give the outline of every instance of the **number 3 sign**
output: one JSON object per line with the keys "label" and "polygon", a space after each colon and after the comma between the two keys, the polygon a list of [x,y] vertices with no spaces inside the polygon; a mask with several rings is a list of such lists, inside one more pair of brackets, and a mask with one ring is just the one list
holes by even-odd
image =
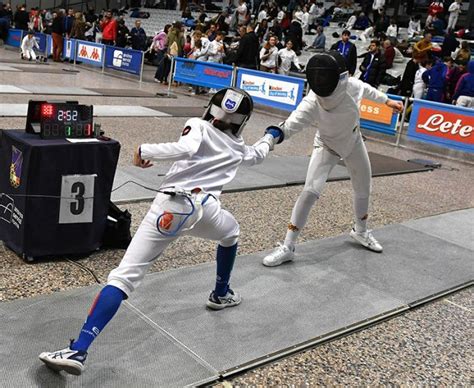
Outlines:
{"label": "number 3 sign", "polygon": [[95,179],[98,175],[95,174],[91,175],[70,175],[62,176],[61,193],[59,220],[59,224],[82,223],[91,223],[93,219],[94,189]]}

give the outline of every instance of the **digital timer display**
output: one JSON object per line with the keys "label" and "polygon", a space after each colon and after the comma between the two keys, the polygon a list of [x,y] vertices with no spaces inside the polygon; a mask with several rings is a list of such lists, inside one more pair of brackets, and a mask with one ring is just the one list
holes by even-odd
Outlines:
{"label": "digital timer display", "polygon": [[93,126],[93,106],[67,103],[55,103],[45,102],[41,104],[40,113],[40,134],[42,138],[88,138],[95,137]]}

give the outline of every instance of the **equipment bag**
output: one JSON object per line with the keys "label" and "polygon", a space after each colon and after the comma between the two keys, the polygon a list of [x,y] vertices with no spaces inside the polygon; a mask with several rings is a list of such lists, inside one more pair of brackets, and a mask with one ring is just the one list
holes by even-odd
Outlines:
{"label": "equipment bag", "polygon": [[102,242],[102,248],[107,248],[126,249],[131,241],[132,237],[130,232],[131,222],[131,214],[126,210],[122,210],[116,206],[113,202],[109,202],[109,209],[106,227]]}

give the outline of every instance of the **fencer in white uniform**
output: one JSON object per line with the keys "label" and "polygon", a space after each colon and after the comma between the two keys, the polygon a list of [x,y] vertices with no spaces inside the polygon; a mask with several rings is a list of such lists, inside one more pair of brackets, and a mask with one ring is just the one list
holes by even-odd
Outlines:
{"label": "fencer in white uniform", "polygon": [[369,85],[349,76],[343,57],[336,50],[325,53],[317,54],[309,60],[306,69],[307,80],[312,90],[302,101],[297,108],[279,127],[283,131],[285,139],[311,125],[316,125],[317,129],[313,151],[308,169],[304,188],[294,207],[284,243],[279,245],[273,252],[264,258],[263,264],[267,266],[277,266],[284,262],[293,260],[296,241],[307,220],[312,207],[321,194],[330,173],[339,160],[343,159],[350,175],[353,188],[353,202],[355,217],[355,225],[350,234],[353,238],[368,249],[378,252],[382,252],[382,246],[367,228],[368,209],[371,186],[371,168],[367,152],[359,128],[359,106],[363,97],[377,102],[384,103],[398,111],[402,109],[402,103],[391,100],[383,93]]}
{"label": "fencer in white uniform", "polygon": [[241,301],[241,296],[229,287],[230,277],[236,255],[239,225],[231,213],[221,208],[219,199],[223,186],[233,180],[240,165],[250,166],[263,161],[276,142],[283,139],[279,129],[271,129],[253,146],[245,146],[241,133],[253,109],[252,99],[246,92],[232,88],[219,90],[212,98],[202,119],[196,118],[188,120],[177,143],[142,144],[134,155],[134,165],[144,168],[151,167],[152,161],[171,160],[175,161],[168,173],[152,205],[133,238],[119,266],[110,272],[107,284],[96,297],[77,340],[72,340],[70,346],[58,351],[41,353],[39,357],[48,367],[77,375],[81,374],[87,357],[88,348],[118,310],[122,301],[139,286],[149,268],[169,244],[180,236],[187,235],[218,241],[216,260],[217,266],[215,286],[207,301],[207,307],[217,310],[238,305]]}
{"label": "fencer in white uniform", "polygon": [[34,50],[35,48],[39,50],[39,46],[35,38],[34,33],[33,31],[28,31],[27,35],[22,39],[21,48],[21,54],[23,59],[31,60],[36,61],[36,54]]}

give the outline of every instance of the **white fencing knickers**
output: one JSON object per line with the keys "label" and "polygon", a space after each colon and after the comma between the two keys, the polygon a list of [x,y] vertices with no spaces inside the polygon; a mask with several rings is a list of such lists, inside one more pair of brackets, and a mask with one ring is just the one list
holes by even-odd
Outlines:
{"label": "white fencing knickers", "polygon": [[[305,185],[303,191],[300,195],[292,211],[291,222],[284,244],[289,247],[294,245],[299,234],[305,225],[311,209],[315,202],[320,197],[330,173],[340,159],[339,155],[324,146],[318,146],[313,151],[307,173]],[[352,151],[344,160],[346,167],[348,170],[353,188],[353,199],[354,211],[356,219],[356,228],[358,222],[363,224],[363,228],[365,228],[366,220],[368,209],[371,186],[371,167],[366,148],[360,135],[354,145]]]}
{"label": "white fencing knickers", "polygon": [[22,52],[24,58],[29,59],[31,58],[35,62],[37,57],[35,51],[32,49],[25,48],[27,49],[23,49]]}
{"label": "white fencing knickers", "polygon": [[189,218],[175,236],[165,236],[157,230],[157,218],[165,212],[174,213],[188,213],[191,209],[186,197],[178,195],[174,196],[158,193],[152,205],[133,238],[119,266],[110,272],[107,284],[112,285],[120,289],[128,296],[139,286],[143,278],[155,259],[159,257],[168,245],[182,235],[189,235],[206,239],[218,241],[221,246],[228,247],[237,243],[239,234],[239,226],[232,214],[220,208],[220,202],[212,196],[205,202],[201,219],[190,230],[182,231],[192,225],[196,221],[195,214]]}

